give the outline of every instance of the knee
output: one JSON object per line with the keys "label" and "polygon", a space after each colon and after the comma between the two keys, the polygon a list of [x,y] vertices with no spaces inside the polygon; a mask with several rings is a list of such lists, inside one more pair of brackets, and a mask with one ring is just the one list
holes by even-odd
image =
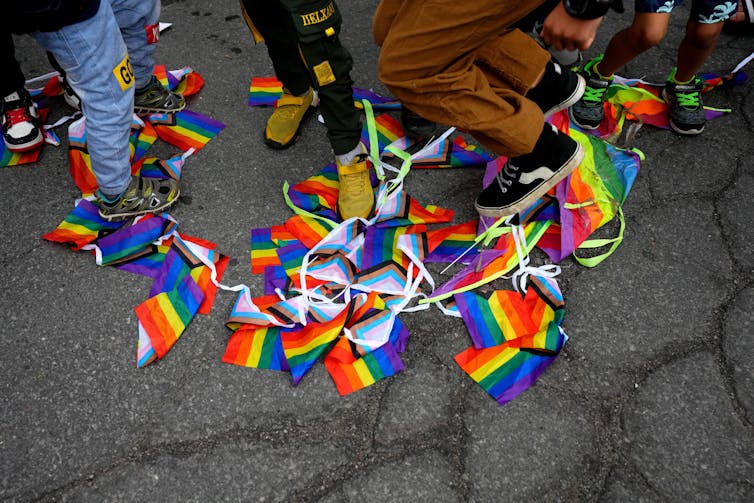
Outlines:
{"label": "knee", "polygon": [[722,23],[706,24],[697,24],[690,22],[685,33],[685,38],[688,44],[699,50],[705,50],[715,46],[719,37],[722,25]]}
{"label": "knee", "polygon": [[633,25],[630,29],[630,42],[638,51],[643,52],[657,46],[664,38],[667,31],[667,27]]}

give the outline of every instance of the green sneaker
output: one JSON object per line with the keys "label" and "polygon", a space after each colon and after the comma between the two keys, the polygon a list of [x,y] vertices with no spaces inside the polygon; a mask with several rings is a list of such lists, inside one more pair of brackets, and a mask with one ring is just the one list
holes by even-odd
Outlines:
{"label": "green sneaker", "polygon": [[314,109],[318,103],[317,97],[311,87],[306,93],[300,96],[293,96],[287,89],[283,89],[283,94],[278,101],[275,109],[267,122],[265,133],[265,143],[270,147],[276,149],[284,149],[291,146],[298,139],[303,121]]}
{"label": "green sneaker", "polygon": [[600,124],[604,116],[604,104],[607,98],[607,93],[609,86],[613,83],[613,78],[607,79],[600,77],[594,67],[604,57],[600,55],[587,63],[581,73],[586,80],[586,87],[583,95],[580,100],[573,105],[569,110],[570,117],[573,122],[583,129],[590,130],[596,129]]}
{"label": "green sneaker", "polygon": [[690,135],[700,134],[704,130],[706,119],[701,95],[704,85],[701,79],[695,75],[688,83],[679,84],[674,81],[676,69],[674,68],[669,77],[662,92],[662,96],[669,108],[669,121],[671,128],[679,134]]}
{"label": "green sneaker", "polygon": [[[365,152],[355,156],[348,165],[344,165],[336,160],[339,183],[339,192],[337,206],[338,213],[344,221],[353,217],[368,218],[374,209],[375,203],[374,191],[371,184],[368,156]],[[366,149],[362,147],[362,151],[366,152]]]}
{"label": "green sneaker", "polygon": [[102,194],[97,191],[100,197],[99,206],[99,216],[108,221],[120,220],[150,213],[160,213],[175,204],[180,194],[180,190],[178,182],[172,179],[163,180],[136,176],[132,176],[129,186],[119,198],[112,202],[107,202]]}
{"label": "green sneaker", "polygon": [[134,102],[134,112],[137,114],[166,113],[173,113],[178,112],[184,109],[186,105],[184,97],[179,94],[169,90],[162,86],[154,75],[149,82],[143,89],[135,91]]}

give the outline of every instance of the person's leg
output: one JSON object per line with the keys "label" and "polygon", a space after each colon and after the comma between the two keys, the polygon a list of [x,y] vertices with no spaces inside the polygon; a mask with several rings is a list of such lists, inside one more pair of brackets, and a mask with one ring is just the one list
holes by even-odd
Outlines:
{"label": "person's leg", "polygon": [[[406,0],[397,9],[391,4],[389,9],[381,7],[375,19],[375,33],[385,33],[379,63],[380,78],[401,102],[427,119],[438,123],[452,125],[469,132],[485,146],[501,155],[519,155],[532,150],[542,130],[543,112],[538,106],[523,96],[542,78],[549,55],[535,41],[518,30],[510,30],[510,26],[534,9],[537,3],[490,0],[466,3],[449,0],[429,2],[414,2]],[[496,51],[483,49],[494,45]]]}
{"label": "person's leg", "polygon": [[290,14],[278,0],[241,0],[242,12],[256,42],[264,41],[277,78],[283,83],[283,93],[266,124],[264,138],[267,145],[272,148],[279,149],[289,148],[298,139],[303,121],[314,109],[318,102],[312,87],[309,75],[299,52],[297,33]]}
{"label": "person's leg", "polygon": [[711,23],[701,23],[689,18],[686,28],[685,35],[679,46],[677,54],[677,70],[675,76],[676,81],[681,82],[689,82],[701,68],[715,48],[718,39],[723,27],[723,21]]}
{"label": "person's leg", "polygon": [[670,13],[665,2],[657,0],[638,0],[635,4],[635,15],[631,25],[615,34],[609,42],[604,55],[600,55],[586,63],[582,71],[587,83],[586,91],[581,99],[570,110],[571,120],[584,129],[593,130],[599,126],[604,116],[604,110],[608,88],[612,83],[615,72],[642,53],[658,44],[666,35],[670,17]]}
{"label": "person's leg", "polygon": [[336,156],[353,152],[359,144],[361,132],[361,123],[360,114],[353,104],[352,80],[350,76],[352,61],[350,53],[341,43],[338,36],[341,28],[341,17],[336,4],[331,0],[282,0],[281,2],[290,13],[298,36],[298,44],[301,55],[309,71],[310,78],[318,92],[320,101],[320,109],[326,125],[328,138]]}
{"label": "person's leg", "polygon": [[2,72],[0,79],[0,117],[4,143],[9,150],[15,152],[23,152],[39,148],[42,144],[44,139],[40,126],[37,109],[34,103],[25,87],[25,78],[15,56],[14,42],[11,34],[3,30],[0,34],[0,68]]}
{"label": "person's leg", "polygon": [[88,20],[64,27],[56,32],[36,32],[31,35],[47,50],[52,53],[60,65],[66,72],[69,82],[83,101],[82,106],[87,122],[87,142],[93,170],[101,191],[108,196],[118,195],[126,189],[130,180],[130,169],[128,140],[132,115],[134,78],[131,72],[127,51],[108,2],[101,2],[98,13]]}
{"label": "person's leg", "polygon": [[605,51],[603,59],[598,63],[596,69],[600,75],[609,78],[620,68],[624,66],[640,54],[657,45],[666,35],[670,17],[670,13],[653,13],[637,12],[631,25],[627,28],[617,33],[610,41]]}
{"label": "person's leg", "polygon": [[673,69],[663,90],[663,97],[669,106],[669,121],[672,129],[680,134],[691,135],[701,133],[704,129],[706,121],[702,97],[703,83],[696,75],[713,50],[725,21],[736,11],[736,5],[716,0],[695,0],[692,5],[691,14],[686,26],[685,35],[678,49],[677,58],[677,67]]}
{"label": "person's leg", "polygon": [[131,61],[135,82],[135,88],[134,111],[139,114],[177,112],[185,108],[185,100],[180,94],[166,90],[153,75],[154,67],[154,55],[159,38],[159,20],[161,4],[159,0],[109,0],[123,39],[126,45]]}
{"label": "person's leg", "polygon": [[2,76],[0,79],[0,98],[14,92],[25,87],[25,78],[19,65],[15,57],[15,48],[13,39],[11,33],[3,30],[0,33],[0,69],[2,69]]}

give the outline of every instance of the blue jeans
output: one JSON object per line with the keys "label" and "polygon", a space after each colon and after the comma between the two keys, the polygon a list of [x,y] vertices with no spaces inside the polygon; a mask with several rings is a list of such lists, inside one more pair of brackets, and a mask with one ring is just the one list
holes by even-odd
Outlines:
{"label": "blue jeans", "polygon": [[[159,17],[160,5],[158,0],[103,0],[96,15],[89,19],[63,28],[55,32],[36,32],[31,34],[47,51],[51,52],[66,73],[69,82],[81,99],[83,112],[86,118],[87,142],[92,168],[101,191],[109,197],[120,195],[129,185],[131,171],[128,142],[133,111],[134,85],[143,86],[150,80],[153,69],[152,55],[156,45],[147,43],[145,26],[156,23]],[[132,62],[128,63],[127,43]]]}
{"label": "blue jeans", "polygon": [[135,78],[136,89],[148,84],[153,74],[154,64],[153,54],[156,48],[156,43],[150,44],[148,40],[145,28],[159,22],[161,2],[157,0],[109,0],[118,25],[129,54]]}

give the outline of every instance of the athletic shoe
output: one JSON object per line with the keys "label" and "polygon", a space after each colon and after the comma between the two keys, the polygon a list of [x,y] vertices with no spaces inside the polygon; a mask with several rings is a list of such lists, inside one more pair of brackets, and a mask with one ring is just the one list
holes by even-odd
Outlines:
{"label": "athletic shoe", "polygon": [[284,149],[290,147],[298,139],[303,121],[314,109],[318,103],[318,98],[311,87],[307,92],[300,96],[293,96],[287,89],[283,89],[283,94],[277,102],[275,109],[267,122],[265,133],[265,143],[270,147],[276,149]]}
{"label": "athletic shoe", "polygon": [[681,134],[688,135],[700,134],[704,129],[706,122],[706,118],[701,96],[704,85],[700,78],[696,76],[688,83],[680,84],[674,82],[675,68],[664,87],[662,95],[669,108],[668,112],[670,125],[673,130]]}
{"label": "athletic shoe", "polygon": [[576,103],[583,96],[585,89],[585,80],[581,75],[565,69],[555,62],[548,61],[542,78],[538,84],[527,92],[526,97],[537,104],[547,117]]}
{"label": "athletic shoe", "polygon": [[134,102],[134,113],[139,114],[164,113],[173,113],[178,112],[184,109],[186,104],[183,96],[168,89],[162,86],[155,76],[152,76],[150,82],[143,88],[135,91]]}
{"label": "athletic shoe", "polygon": [[594,69],[595,65],[602,60],[602,54],[600,56],[588,62],[582,71],[583,76],[586,78],[586,88],[581,99],[574,104],[570,109],[570,116],[574,123],[583,129],[590,130],[596,129],[600,124],[604,116],[604,105],[607,98],[607,92],[610,85],[612,84],[613,78],[607,79],[601,78]]}
{"label": "athletic shoe", "polygon": [[577,168],[584,155],[584,151],[580,144],[548,123],[545,123],[543,130],[532,152],[508,160],[491,184],[480,193],[476,200],[475,206],[481,216],[490,217],[510,216],[526,209]]}
{"label": "athletic shoe", "polygon": [[435,136],[437,128],[437,124],[422,117],[406,107],[402,105],[400,116],[400,122],[406,136],[410,139],[415,141],[420,140],[429,140]]}
{"label": "athletic shoe", "polygon": [[60,75],[58,78],[63,91],[64,100],[68,105],[76,110],[81,110],[81,102],[80,98],[73,89],[70,85],[65,75]]}
{"label": "athletic shoe", "polygon": [[39,116],[35,105],[26,89],[21,89],[4,97],[0,106],[3,138],[6,146],[11,152],[26,152],[40,147],[44,139],[39,122]]}
{"label": "athletic shoe", "polygon": [[370,178],[368,157],[366,153],[356,154],[349,164],[343,165],[336,160],[339,183],[339,191],[337,207],[338,213],[343,220],[354,217],[368,218],[374,209],[375,197]]}
{"label": "athletic shoe", "polygon": [[108,221],[120,220],[150,213],[159,213],[169,208],[176,203],[180,194],[180,188],[178,182],[172,179],[163,180],[136,176],[132,176],[129,186],[118,199],[112,202],[107,202],[101,193],[97,194],[100,196],[99,215],[104,219]]}

